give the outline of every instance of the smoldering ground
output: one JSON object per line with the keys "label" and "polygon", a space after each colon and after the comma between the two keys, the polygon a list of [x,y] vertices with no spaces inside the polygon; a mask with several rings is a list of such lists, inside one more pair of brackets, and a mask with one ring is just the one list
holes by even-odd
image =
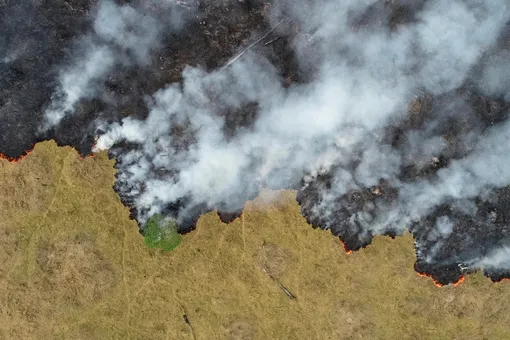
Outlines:
{"label": "smoldering ground", "polygon": [[[83,154],[106,148],[117,161],[118,174],[115,189],[141,224],[154,213],[163,213],[176,218],[183,232],[193,229],[199,214],[217,209],[225,220],[237,217],[245,201],[256,196],[260,188],[296,188],[303,214],[312,225],[333,231],[352,250],[367,245],[375,234],[398,234],[408,228],[417,240],[417,271],[430,273],[441,283],[455,282],[464,272],[482,268],[493,278],[503,275],[508,251],[507,192],[510,181],[507,158],[510,146],[508,48],[510,5],[504,0],[310,1],[242,1],[198,2],[161,0],[120,3],[104,0],[97,3],[84,3],[76,15],[83,24],[68,30],[66,36],[48,40],[46,49],[25,42],[29,52],[16,54],[25,38],[5,23],[3,29],[11,29],[14,43],[2,40],[4,67],[13,78],[3,83],[2,119],[12,125],[2,124],[2,152],[14,157],[37,139],[54,138],[60,143],[75,145]],[[58,19],[46,13],[24,30],[56,30],[54,25],[39,23]],[[13,4],[2,5],[9,11],[26,12]],[[50,13],[65,16],[66,9]],[[14,124],[24,125],[17,133]],[[31,96],[38,86],[43,90]]]}

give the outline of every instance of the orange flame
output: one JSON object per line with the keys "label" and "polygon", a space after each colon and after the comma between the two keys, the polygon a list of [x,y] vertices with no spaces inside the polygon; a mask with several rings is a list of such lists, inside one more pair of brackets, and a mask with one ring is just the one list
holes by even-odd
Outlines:
{"label": "orange flame", "polygon": [[432,278],[433,282],[435,286],[441,288],[439,287],[443,287],[443,285],[434,279],[432,276],[425,273],[423,273],[415,272],[421,277],[428,277]]}
{"label": "orange flame", "polygon": [[[424,273],[416,272],[418,276],[423,277],[429,277],[432,279],[435,286],[440,288],[445,286],[437,281],[436,279],[426,273]],[[458,281],[452,283],[452,285],[456,287],[465,281],[465,276],[461,276],[458,280]]]}
{"label": "orange flame", "polygon": [[353,253],[353,251],[347,248],[344,242],[339,238],[340,245],[341,244],[342,244],[344,251],[347,255],[349,255]]}
{"label": "orange flame", "polygon": [[461,285],[459,284],[465,281],[465,276],[461,276],[458,281],[453,283],[453,286],[456,286]]}
{"label": "orange flame", "polygon": [[[9,157],[1,153],[0,154],[0,160],[4,160],[9,162],[13,164],[18,164],[22,161],[28,156],[32,153],[34,146],[30,149],[25,151],[25,153],[17,158]],[[78,154],[78,155],[80,159],[85,159],[92,158],[96,155],[94,153],[84,156],[84,157],[80,155],[80,153],[75,149],[77,148],[72,147]]]}
{"label": "orange flame", "polygon": [[90,154],[85,156],[84,157],[80,155],[78,156],[82,159],[89,159],[94,157],[96,155],[94,154]]}
{"label": "orange flame", "polygon": [[33,148],[29,150],[26,150],[24,154],[17,158],[8,157],[1,153],[0,154],[0,160],[5,160],[11,163],[16,164],[20,162],[24,159],[32,152]]}

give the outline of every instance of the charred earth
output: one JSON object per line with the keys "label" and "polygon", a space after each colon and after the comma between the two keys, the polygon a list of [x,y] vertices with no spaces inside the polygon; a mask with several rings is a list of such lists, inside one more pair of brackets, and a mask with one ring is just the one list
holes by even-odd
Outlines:
{"label": "charred earth", "polygon": [[[308,24],[335,1],[301,1],[306,15],[297,11],[288,1],[236,0],[227,1],[167,0],[111,1],[77,0],[19,1],[0,0],[0,153],[9,158],[20,157],[39,141],[53,139],[60,145],[72,145],[83,155],[91,154],[99,137],[117,131],[111,126],[132,121],[151,121],[151,113],[172,105],[165,97],[166,90],[174,86],[175,101],[187,98],[187,116],[168,115],[169,124],[155,122],[150,133],[162,126],[171,138],[153,145],[144,144],[140,138],[129,139],[126,132],[108,146],[110,156],[117,160],[117,183],[114,188],[140,225],[153,213],[162,213],[177,218],[182,233],[193,230],[200,215],[212,210],[217,210],[221,220],[228,223],[240,216],[245,202],[256,197],[261,187],[298,190],[297,197],[302,213],[313,227],[327,229],[344,242],[346,251],[357,250],[370,244],[375,234],[394,236],[409,228],[415,239],[417,255],[416,271],[430,275],[440,285],[458,282],[464,274],[480,268],[494,281],[510,276],[510,266],[493,260],[495,252],[510,246],[509,204],[510,184],[491,180],[470,193],[438,195],[445,176],[474,155],[491,153],[492,148],[480,149],[479,144],[497,128],[507,126],[510,104],[506,89],[510,83],[508,74],[495,75],[489,71],[494,64],[508,65],[510,25],[504,17],[495,42],[486,46],[479,42],[481,52],[464,72],[458,86],[446,86],[442,80],[431,86],[428,78],[412,86],[412,96],[402,95],[405,105],[391,109],[398,112],[347,149],[336,145],[332,150],[349,154],[314,172],[304,167],[273,166],[262,181],[256,173],[265,156],[251,151],[245,166],[231,177],[243,178],[230,197],[201,197],[188,182],[177,196],[169,198],[164,192],[149,198],[142,195],[163,182],[172,182],[180,189],[187,165],[202,144],[204,126],[220,121],[221,136],[206,135],[212,145],[235,146],[233,153],[243,153],[243,135],[256,131],[271,105],[271,90],[260,97],[252,94],[276,80],[280,85],[274,92],[294,91],[299,94],[321,82],[328,55],[340,56],[347,66],[357,69],[367,61],[348,45],[326,40],[323,26]],[[426,14],[440,8],[441,1],[411,0],[391,1],[379,0],[366,7],[348,4],[347,26],[356,34],[377,34],[379,29],[392,36],[426,20]],[[235,68],[246,55],[250,70],[271,70],[271,79],[258,85],[221,75],[229,67]],[[458,0],[455,4],[482,17],[498,6]],[[188,81],[216,72],[220,75],[203,86],[191,87]],[[422,62],[398,67],[404,76],[421,72]],[[44,127],[49,112],[60,112],[54,124]],[[194,115],[194,111],[207,111],[207,124],[193,125],[205,117]],[[228,89],[235,93],[236,87],[243,87],[237,99],[224,96]],[[198,182],[210,175],[205,171],[189,180]],[[412,55],[417,59],[434,54],[426,50]],[[76,66],[82,55],[91,63]],[[507,154],[505,149],[498,154],[497,164]],[[290,134],[284,138],[298,140],[303,136]],[[152,183],[142,179],[149,172]],[[361,96],[356,101],[372,100]],[[268,180],[274,172],[277,180]],[[357,130],[342,130],[338,134]]]}

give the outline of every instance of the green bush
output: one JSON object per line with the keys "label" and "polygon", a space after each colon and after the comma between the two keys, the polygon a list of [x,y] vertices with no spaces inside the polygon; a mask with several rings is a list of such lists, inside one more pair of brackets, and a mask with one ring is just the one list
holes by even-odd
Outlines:
{"label": "green bush", "polygon": [[151,217],[146,223],[143,229],[144,240],[146,245],[150,248],[160,248],[169,251],[175,249],[180,244],[182,239],[181,235],[177,231],[176,221],[170,218],[164,218],[162,215],[158,214]]}

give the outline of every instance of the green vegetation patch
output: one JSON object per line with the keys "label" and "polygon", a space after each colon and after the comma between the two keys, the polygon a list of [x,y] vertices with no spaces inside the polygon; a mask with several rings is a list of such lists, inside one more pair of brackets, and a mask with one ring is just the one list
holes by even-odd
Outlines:
{"label": "green vegetation patch", "polygon": [[177,226],[175,220],[168,218],[166,218],[159,214],[156,214],[148,220],[144,227],[143,232],[145,244],[150,248],[160,248],[169,251],[174,249],[181,243],[182,239],[181,235],[177,232]]}

